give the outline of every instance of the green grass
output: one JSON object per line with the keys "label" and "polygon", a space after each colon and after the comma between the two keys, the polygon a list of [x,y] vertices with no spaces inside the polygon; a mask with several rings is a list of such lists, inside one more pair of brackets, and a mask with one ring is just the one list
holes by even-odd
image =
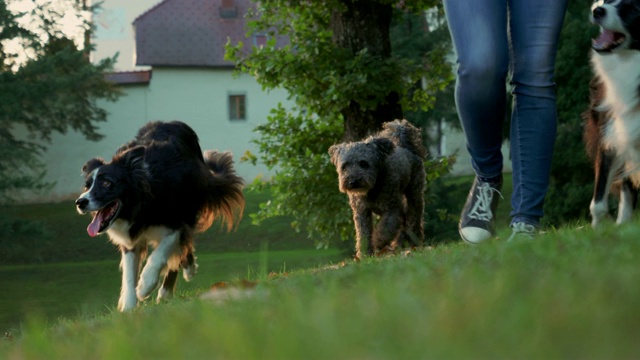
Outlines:
{"label": "green grass", "polygon": [[[0,289],[4,289],[0,296],[0,330],[14,332],[19,331],[20,324],[24,322],[30,314],[36,313],[49,321],[54,321],[60,317],[71,318],[81,314],[94,314],[113,310],[117,304],[120,288],[121,277],[118,260],[105,261],[6,266],[0,267]],[[176,297],[188,297],[191,293],[204,291],[217,282],[227,282],[239,279],[253,279],[261,277],[272,272],[278,273],[340,261],[346,256],[338,250],[293,250],[289,251],[271,251],[239,253],[203,254],[198,256],[198,273],[190,283],[179,280]]]}
{"label": "green grass", "polygon": [[[285,219],[275,219],[271,226],[250,229],[244,222],[226,244],[223,235],[211,230],[198,243],[200,270],[193,283],[180,282],[176,299],[156,306],[151,300],[129,313],[115,312],[120,277],[114,246],[106,246],[110,260],[101,262],[0,266],[0,323],[23,325],[0,328],[10,330],[0,342],[0,359],[135,359],[158,358],[288,359],[365,358],[370,359],[455,358],[564,358],[616,359],[637,357],[640,349],[636,334],[640,331],[640,223],[616,227],[610,225],[596,231],[579,223],[552,230],[532,241],[505,242],[508,236],[510,181],[506,179],[497,219],[499,232],[496,238],[475,248],[456,241],[395,256],[367,259],[360,262],[345,261],[343,252],[313,252],[311,243],[290,230]],[[232,290],[216,290],[217,296],[240,294],[237,298],[225,301],[206,300],[199,298],[217,281],[233,282]],[[44,231],[32,230],[48,239],[73,231],[66,226],[45,224]],[[463,202],[472,178],[453,179],[458,184],[450,202]],[[85,241],[95,248],[97,239],[89,239],[84,232],[88,218],[74,217],[83,220],[82,233],[69,241],[75,245]],[[256,281],[257,287],[246,287],[242,279]],[[53,206],[33,219],[40,219],[57,207]],[[21,211],[0,209],[14,216]],[[91,258],[100,258],[92,247]],[[282,251],[289,244],[297,250]]]}
{"label": "green grass", "polygon": [[[27,264],[61,262],[114,260],[118,258],[117,248],[108,241],[106,234],[92,239],[86,232],[87,225],[91,222],[89,215],[81,216],[77,213],[72,200],[59,203],[0,206],[0,264]],[[288,218],[282,217],[268,220],[261,226],[252,225],[249,214],[257,212],[260,203],[268,200],[270,196],[269,191],[259,192],[249,192],[245,194],[246,198],[245,215],[235,230],[229,233],[217,223],[204,233],[197,236],[196,247],[198,253],[245,252],[256,252],[266,245],[271,250],[309,250],[315,248],[315,243],[304,234],[294,232]]]}
{"label": "green grass", "polygon": [[[14,333],[31,313],[39,313],[45,320],[52,321],[58,318],[109,311],[116,305],[120,289],[119,253],[116,247],[110,243],[105,235],[90,239],[85,229],[91,220],[89,216],[78,215],[72,202],[68,201],[63,203],[0,206],[0,290],[0,333],[9,330]],[[269,220],[259,227],[251,224],[249,214],[258,210],[259,203],[269,199],[269,192],[251,192],[246,194],[245,216],[235,231],[227,233],[217,224],[203,234],[198,235],[196,242],[196,254],[200,266],[197,275],[191,283],[180,282],[178,286],[178,296],[187,296],[191,292],[205,289],[215,282],[254,277],[266,272],[290,270],[338,261],[348,256],[344,251],[336,249],[325,251],[315,250],[315,243],[303,234],[297,233],[289,226],[289,219],[283,217]]]}
{"label": "green grass", "polygon": [[87,315],[50,325],[34,320],[25,327],[24,333],[0,346],[0,358],[33,359],[140,359],[147,358],[302,359],[352,358],[383,359],[442,358],[574,358],[607,359],[636,358],[640,350],[637,334],[640,329],[640,224],[631,224],[619,228],[609,227],[599,230],[566,228],[550,232],[533,241],[505,242],[506,231],[493,241],[474,247],[458,243],[417,251],[407,256],[367,259],[359,263],[350,262],[328,268],[300,270],[274,277],[262,277],[256,289],[243,298],[222,303],[197,299],[198,292],[167,304],[146,306],[124,314],[111,311],[98,315]]}

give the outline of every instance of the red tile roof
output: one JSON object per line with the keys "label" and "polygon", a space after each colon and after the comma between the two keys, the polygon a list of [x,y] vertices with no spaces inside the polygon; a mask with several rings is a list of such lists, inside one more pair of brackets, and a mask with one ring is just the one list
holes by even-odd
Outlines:
{"label": "red tile roof", "polygon": [[224,60],[225,45],[229,37],[234,44],[241,40],[249,46],[254,42],[246,40],[246,21],[244,16],[249,8],[254,4],[249,0],[164,0],[159,3],[135,19],[133,23],[135,31],[136,53],[136,65],[165,66],[183,66],[230,67],[234,64]]}

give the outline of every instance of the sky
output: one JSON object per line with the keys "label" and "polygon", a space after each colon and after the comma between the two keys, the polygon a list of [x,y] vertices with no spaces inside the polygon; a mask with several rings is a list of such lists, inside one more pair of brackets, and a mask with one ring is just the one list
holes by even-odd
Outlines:
{"label": "sky", "polygon": [[[73,39],[79,47],[82,47],[84,31],[83,22],[78,13],[73,8],[74,0],[6,0],[8,9],[14,13],[27,12],[25,16],[21,17],[18,21],[21,26],[37,33],[43,33],[39,28],[41,22],[38,17],[30,14],[37,6],[42,6],[52,9],[62,15],[56,21],[57,28],[69,38]],[[29,51],[21,48],[19,40],[15,40],[4,41],[3,44],[7,52],[14,52],[18,54],[18,62],[23,61],[30,56]],[[89,17],[90,13],[88,12],[82,16]],[[43,41],[47,37],[43,34]]]}

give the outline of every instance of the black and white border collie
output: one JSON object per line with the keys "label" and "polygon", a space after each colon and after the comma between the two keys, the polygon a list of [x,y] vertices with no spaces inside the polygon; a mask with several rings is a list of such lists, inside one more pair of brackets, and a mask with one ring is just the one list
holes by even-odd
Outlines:
{"label": "black and white border collie", "polygon": [[599,36],[593,40],[591,61],[595,76],[591,84],[591,107],[585,114],[585,138],[588,152],[594,161],[595,173],[595,184],[593,197],[590,206],[593,227],[597,227],[608,215],[608,198],[613,184],[616,193],[619,189],[619,205],[616,223],[620,224],[629,220],[636,205],[638,190],[640,186],[640,0],[600,0],[593,3],[591,20],[601,28]]}
{"label": "black and white border collie", "polygon": [[[87,229],[88,234],[93,237],[106,232],[113,243],[120,247],[121,253],[122,286],[118,306],[121,311],[130,310],[157,288],[163,278],[157,297],[158,301],[171,298],[175,290],[179,268],[183,268],[183,276],[188,282],[196,272],[193,238],[194,233],[203,231],[210,227],[214,219],[219,218],[231,229],[241,217],[244,208],[243,181],[235,172],[231,153],[211,151],[202,153],[196,133],[187,125],[179,121],[167,122],[151,122],[140,129],[134,140],[120,147],[111,161],[107,163],[98,157],[90,160],[81,168],[86,179],[85,190],[75,202],[79,214],[91,212],[94,217]],[[143,268],[149,245],[154,249]]]}

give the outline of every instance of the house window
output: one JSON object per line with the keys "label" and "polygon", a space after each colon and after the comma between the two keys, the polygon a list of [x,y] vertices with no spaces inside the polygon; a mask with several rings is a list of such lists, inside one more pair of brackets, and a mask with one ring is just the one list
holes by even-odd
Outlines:
{"label": "house window", "polygon": [[238,17],[238,10],[233,0],[222,0],[221,6],[219,8],[219,14],[221,18],[226,19],[233,19]]}
{"label": "house window", "polygon": [[242,94],[234,94],[228,96],[229,102],[229,120],[231,121],[246,120],[246,96]]}
{"label": "house window", "polygon": [[253,36],[253,45],[261,48],[267,45],[268,38],[266,34],[258,34]]}

